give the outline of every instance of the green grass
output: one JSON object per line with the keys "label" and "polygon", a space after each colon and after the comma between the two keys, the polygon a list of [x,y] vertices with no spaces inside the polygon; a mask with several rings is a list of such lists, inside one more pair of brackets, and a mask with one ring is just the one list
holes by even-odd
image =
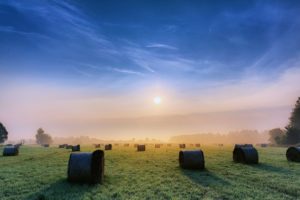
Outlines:
{"label": "green grass", "polygon": [[[105,179],[103,185],[71,184],[66,181],[67,166],[70,150],[54,148],[30,147],[23,146],[20,150],[20,155],[16,157],[6,157],[0,156],[0,200],[33,199],[53,199],[57,200],[68,199],[72,200],[87,199],[180,199],[187,199],[300,199],[300,163],[288,163],[285,156],[286,148],[258,148],[260,159],[260,165],[246,165],[234,163],[232,159],[232,147],[202,146],[205,156],[206,171],[192,171],[179,169],[178,160],[178,147],[164,147],[157,149],[148,146],[145,152],[136,152],[133,147],[113,147],[112,151],[105,151]],[[94,151],[92,147],[83,147],[81,151]],[[1,153],[3,148],[0,148]]]}

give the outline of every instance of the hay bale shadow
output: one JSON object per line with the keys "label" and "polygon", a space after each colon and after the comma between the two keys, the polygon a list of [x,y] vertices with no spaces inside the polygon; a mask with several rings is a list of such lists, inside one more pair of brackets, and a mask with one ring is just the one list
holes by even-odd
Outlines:
{"label": "hay bale shadow", "polygon": [[85,193],[90,193],[92,190],[97,189],[98,185],[82,184],[69,183],[66,179],[61,179],[51,184],[47,187],[25,198],[25,200],[43,200],[52,199],[59,196],[59,199],[63,200],[64,199],[80,200],[84,198]]}
{"label": "hay bale shadow", "polygon": [[280,167],[278,167],[268,164],[264,163],[260,163],[256,165],[248,165],[251,167],[257,169],[266,171],[271,172],[269,171],[273,172],[286,174],[288,173],[292,173],[292,171],[291,170]]}
{"label": "hay bale shadow", "polygon": [[184,175],[194,182],[202,186],[206,187],[214,185],[230,185],[230,183],[214,173],[206,169],[201,171],[197,170],[191,170],[181,169],[182,174]]}

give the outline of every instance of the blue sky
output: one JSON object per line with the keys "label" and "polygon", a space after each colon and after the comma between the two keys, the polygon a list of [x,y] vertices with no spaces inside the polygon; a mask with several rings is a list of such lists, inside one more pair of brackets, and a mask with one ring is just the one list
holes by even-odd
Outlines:
{"label": "blue sky", "polygon": [[[96,98],[111,102],[108,107],[120,106],[110,117],[121,117],[120,112],[133,112],[132,116],[187,114],[198,112],[214,112],[220,110],[241,110],[249,108],[291,106],[300,91],[297,82],[300,69],[300,1],[294,1],[49,1],[26,1],[0,0],[0,83],[6,96],[2,98],[3,105],[10,104],[28,107],[38,104],[34,99],[47,94],[72,104],[73,100],[88,99],[83,105],[96,105],[102,107],[106,105]],[[164,111],[148,111],[152,108],[143,108],[144,98],[151,98],[156,95],[161,95],[168,109]],[[53,107],[52,102],[43,101],[42,107]],[[11,114],[10,118],[1,116],[5,120],[10,121],[17,116]],[[28,104],[21,103],[15,99],[28,99]],[[92,115],[90,109],[83,115]],[[22,95],[22,91],[27,89],[28,93]],[[5,112],[13,113],[6,107]],[[73,108],[79,105],[76,101]],[[29,110],[23,110],[28,114]]]}

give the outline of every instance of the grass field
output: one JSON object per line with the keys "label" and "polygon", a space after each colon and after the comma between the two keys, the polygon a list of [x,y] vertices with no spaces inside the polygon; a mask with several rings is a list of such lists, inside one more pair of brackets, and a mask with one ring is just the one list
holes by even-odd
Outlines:
{"label": "grass field", "polygon": [[[113,147],[112,151],[105,151],[105,179],[103,185],[71,184],[66,181],[67,166],[70,150],[53,147],[49,148],[23,146],[20,150],[20,155],[16,157],[6,157],[0,156],[0,200],[33,199],[68,199],[72,200],[87,199],[174,199],[180,200],[185,199],[300,199],[300,163],[288,163],[285,156],[286,148],[258,148],[260,164],[252,166],[234,163],[232,159],[232,146],[223,147],[211,146],[201,147],[205,155],[206,171],[195,171],[183,170],[178,167],[178,147],[164,147],[157,149],[148,146],[146,152],[136,152],[133,147]],[[81,151],[93,151],[93,147],[83,147]]]}

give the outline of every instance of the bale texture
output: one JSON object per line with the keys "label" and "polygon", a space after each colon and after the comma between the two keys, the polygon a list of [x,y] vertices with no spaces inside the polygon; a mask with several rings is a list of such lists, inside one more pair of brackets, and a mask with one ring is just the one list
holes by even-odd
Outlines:
{"label": "bale texture", "polygon": [[80,145],[79,144],[77,145],[72,146],[72,152],[80,151]]}
{"label": "bale texture", "polygon": [[3,156],[17,156],[19,153],[19,148],[15,146],[6,146],[5,148],[4,146],[3,152]]}
{"label": "bale texture", "polygon": [[205,168],[205,164],[204,155],[202,150],[194,150],[192,151],[180,151],[179,154],[179,163],[181,168],[188,169],[203,169]]}
{"label": "bale texture", "polygon": [[96,148],[100,148],[101,145],[99,144],[94,144],[95,149]]}
{"label": "bale texture", "polygon": [[289,147],[286,152],[286,156],[288,161],[296,162],[300,162],[300,147]]}
{"label": "bale texture", "polygon": [[104,172],[104,151],[100,150],[97,150],[92,153],[71,153],[69,158],[68,169],[68,181],[72,182],[87,183],[94,184],[103,182]]}
{"label": "bale texture", "polygon": [[105,150],[112,150],[112,144],[108,144],[106,145],[105,146]]}
{"label": "bale texture", "polygon": [[184,144],[179,144],[179,148],[185,148],[187,146]]}
{"label": "bale texture", "polygon": [[235,147],[233,153],[233,160],[236,162],[248,164],[258,164],[258,161],[259,159],[257,150],[252,146],[254,145],[245,144],[247,145],[235,145]]}
{"label": "bale texture", "polygon": [[137,145],[137,151],[145,151],[146,147],[145,145]]}
{"label": "bale texture", "polygon": [[195,147],[200,147],[202,145],[199,144],[195,144]]}

